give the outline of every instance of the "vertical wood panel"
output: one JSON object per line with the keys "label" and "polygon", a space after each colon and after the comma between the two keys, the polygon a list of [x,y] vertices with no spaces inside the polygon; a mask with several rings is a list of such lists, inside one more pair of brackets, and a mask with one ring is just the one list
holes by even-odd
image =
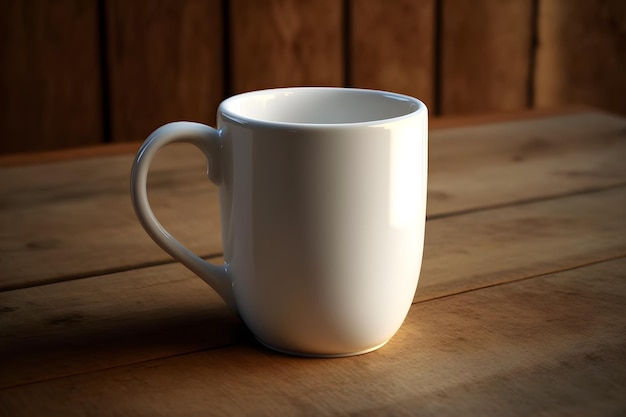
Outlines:
{"label": "vertical wood panel", "polygon": [[443,0],[441,30],[441,114],[464,114],[521,109],[526,107],[528,102],[528,84],[531,53],[533,8],[531,0],[477,0],[473,1],[459,0]]}
{"label": "vertical wood panel", "polygon": [[214,124],[217,107],[223,96],[222,17],[220,0],[109,0],[106,2],[110,77],[111,133],[113,141],[137,141],[145,139],[150,132],[164,123],[177,120],[189,120]]}
{"label": "vertical wood panel", "polygon": [[54,2],[46,0],[2,0],[0,4],[0,152],[14,152],[63,148],[96,143],[102,140],[100,68],[98,50],[97,8],[95,0],[58,0]]}
{"label": "vertical wood panel", "polygon": [[418,97],[431,108],[433,103],[434,79],[434,56],[435,0],[352,0],[351,5],[351,76],[352,86],[393,91]]}
{"label": "vertical wood panel", "polygon": [[544,107],[577,104],[594,106],[621,113],[626,115],[626,2],[621,0],[582,1],[558,0],[540,1],[539,18],[539,46],[537,54],[537,67],[535,83],[535,100],[537,106]]}
{"label": "vertical wood panel", "polygon": [[272,87],[303,85],[321,85],[338,86],[343,84],[342,55],[342,2],[338,0],[231,0],[232,83],[234,93]]}

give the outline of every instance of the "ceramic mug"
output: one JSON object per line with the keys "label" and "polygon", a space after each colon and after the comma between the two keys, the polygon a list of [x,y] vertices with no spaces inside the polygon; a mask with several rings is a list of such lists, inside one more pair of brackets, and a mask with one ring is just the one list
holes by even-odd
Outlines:
{"label": "ceramic mug", "polygon": [[[162,126],[149,136],[137,154],[131,174],[131,192],[135,211],[143,227],[157,244],[214,288],[227,304],[236,311],[259,341],[270,348],[287,353],[311,356],[349,356],[373,351],[386,343],[398,331],[410,308],[418,282],[423,252],[427,175],[427,107],[415,98],[382,91],[339,88],[300,87],[249,92],[228,98],[219,105],[217,129],[199,123],[175,122]],[[219,188],[224,265],[212,265],[185,248],[160,225],[148,203],[146,185],[148,170],[154,156],[162,147],[175,142],[189,142],[201,150],[208,160],[208,176]]]}

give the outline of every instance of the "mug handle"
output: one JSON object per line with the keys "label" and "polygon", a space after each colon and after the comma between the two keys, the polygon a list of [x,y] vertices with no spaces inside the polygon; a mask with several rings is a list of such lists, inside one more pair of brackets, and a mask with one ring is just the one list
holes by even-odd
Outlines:
{"label": "mug handle", "polygon": [[154,131],[145,141],[139,150],[133,164],[131,175],[131,196],[135,212],[141,224],[151,238],[165,251],[209,284],[224,300],[233,312],[237,312],[233,289],[233,282],[226,268],[212,264],[204,260],[185,247],[170,234],[165,229],[157,219],[149,203],[147,195],[147,176],[153,158],[160,149],[171,143],[189,143],[194,145],[203,152],[208,162],[208,175],[210,180],[216,184],[221,182],[221,162],[220,158],[221,140],[219,131],[206,125],[192,122],[174,122],[165,125]]}

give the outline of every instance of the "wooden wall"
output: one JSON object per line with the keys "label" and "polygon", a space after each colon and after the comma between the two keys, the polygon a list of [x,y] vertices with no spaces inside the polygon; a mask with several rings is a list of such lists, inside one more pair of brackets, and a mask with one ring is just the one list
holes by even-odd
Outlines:
{"label": "wooden wall", "polygon": [[620,0],[91,0],[1,0],[0,11],[0,152],[43,150],[119,141],[141,141],[158,125],[180,119],[213,123],[218,103],[225,97],[242,91],[279,86],[308,85],[350,86],[383,89],[417,96],[427,103],[433,115],[467,114],[582,104],[626,114],[626,2]]}

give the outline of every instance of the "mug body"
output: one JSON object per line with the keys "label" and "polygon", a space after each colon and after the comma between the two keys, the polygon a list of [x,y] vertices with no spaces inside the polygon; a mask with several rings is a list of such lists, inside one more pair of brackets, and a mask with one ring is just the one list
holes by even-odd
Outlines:
{"label": "mug body", "polygon": [[334,88],[288,88],[247,93],[225,100],[218,111],[218,128],[221,138],[221,167],[220,200],[225,263],[232,279],[236,304],[241,317],[260,342],[276,350],[296,354],[318,356],[342,356],[368,352],[385,344],[399,329],[412,303],[421,267],[424,237],[427,173],[427,111],[424,104],[413,98],[381,91]]}

